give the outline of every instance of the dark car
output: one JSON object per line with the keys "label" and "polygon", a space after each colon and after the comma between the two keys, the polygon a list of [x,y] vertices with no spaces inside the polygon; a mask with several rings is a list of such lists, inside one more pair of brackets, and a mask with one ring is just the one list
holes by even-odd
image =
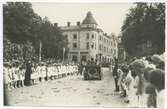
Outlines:
{"label": "dark car", "polygon": [[97,65],[89,65],[85,66],[84,76],[84,80],[101,80],[102,78],[101,67]]}

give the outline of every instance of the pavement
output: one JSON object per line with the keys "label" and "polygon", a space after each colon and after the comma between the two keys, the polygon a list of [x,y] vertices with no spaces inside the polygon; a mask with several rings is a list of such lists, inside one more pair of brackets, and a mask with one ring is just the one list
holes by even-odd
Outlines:
{"label": "pavement", "polygon": [[102,107],[126,107],[127,104],[124,103],[122,98],[117,94],[119,93],[114,92],[114,82],[112,77],[111,72],[108,71],[108,69],[103,69],[103,76],[102,80],[93,80],[87,81],[83,80],[83,76],[79,75],[68,76],[68,77],[63,78],[45,82],[42,82],[38,84],[32,86],[19,88],[8,91],[7,90],[8,97],[8,101],[9,105],[14,106],[87,106],[85,107],[90,106],[97,107],[95,106]]}

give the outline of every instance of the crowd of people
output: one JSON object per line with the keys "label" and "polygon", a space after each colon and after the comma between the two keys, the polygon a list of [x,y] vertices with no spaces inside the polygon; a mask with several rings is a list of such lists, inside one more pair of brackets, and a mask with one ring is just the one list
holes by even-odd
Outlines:
{"label": "crowd of people", "polygon": [[[165,58],[164,54],[160,55],[155,55],[147,57],[135,58],[132,61],[124,63],[119,64],[118,60],[116,58],[115,61],[114,67],[112,71],[115,82],[115,91],[119,93],[122,98],[123,96],[125,104],[126,103],[128,103],[128,107],[150,107],[164,109],[164,98],[165,76]],[[79,74],[83,75],[84,68],[76,64],[64,64],[52,62],[48,63],[47,62],[35,63],[29,61],[28,60],[26,64],[19,64],[19,62],[13,62],[13,64],[5,62],[4,63],[3,71],[4,75],[4,80],[5,86],[7,89],[11,89],[16,88],[32,85],[44,81],[52,80],[68,76],[68,75]],[[97,62],[93,62],[91,59],[91,61],[82,65],[97,64]]]}
{"label": "crowd of people", "polygon": [[34,63],[29,61],[25,64],[21,64],[18,62],[14,62],[13,64],[6,62],[4,62],[4,66],[3,68],[5,88],[9,89],[9,90],[14,88],[18,88],[26,86],[28,86],[32,85],[37,84],[44,81],[52,80],[68,76],[69,75],[77,74],[78,72],[78,65],[74,64],[70,63],[72,64],[51,63],[42,62],[40,63]]}
{"label": "crowd of people", "polygon": [[119,93],[120,96],[124,98],[124,102],[129,104],[126,106],[131,107],[142,107],[157,108],[164,109],[164,99],[165,75],[165,63],[164,54],[160,55],[153,55],[153,56],[138,58],[140,59],[134,58],[131,62],[124,64],[118,64],[118,60],[116,58],[115,63],[115,65],[113,71],[113,75],[115,82],[115,91]]}

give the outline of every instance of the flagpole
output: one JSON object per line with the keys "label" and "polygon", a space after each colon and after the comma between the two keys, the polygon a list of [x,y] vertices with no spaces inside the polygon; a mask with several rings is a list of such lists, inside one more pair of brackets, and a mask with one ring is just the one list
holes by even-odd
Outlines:
{"label": "flagpole", "polygon": [[64,58],[65,52],[65,48],[63,48],[63,64],[64,62]]}
{"label": "flagpole", "polygon": [[39,63],[41,61],[41,57],[42,45],[41,41],[40,39],[39,46]]}

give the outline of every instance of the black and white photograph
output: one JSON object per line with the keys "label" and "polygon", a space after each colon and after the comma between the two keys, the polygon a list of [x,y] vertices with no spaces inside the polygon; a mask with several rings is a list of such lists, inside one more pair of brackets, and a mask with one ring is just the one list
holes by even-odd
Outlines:
{"label": "black and white photograph", "polygon": [[94,2],[90,3],[68,2],[23,2],[9,1],[2,4],[3,12],[3,41],[2,39],[3,49],[3,105],[17,107],[17,106],[40,107],[96,107],[119,108],[152,108],[165,109],[165,15],[166,6],[165,2],[110,2],[98,3]]}

